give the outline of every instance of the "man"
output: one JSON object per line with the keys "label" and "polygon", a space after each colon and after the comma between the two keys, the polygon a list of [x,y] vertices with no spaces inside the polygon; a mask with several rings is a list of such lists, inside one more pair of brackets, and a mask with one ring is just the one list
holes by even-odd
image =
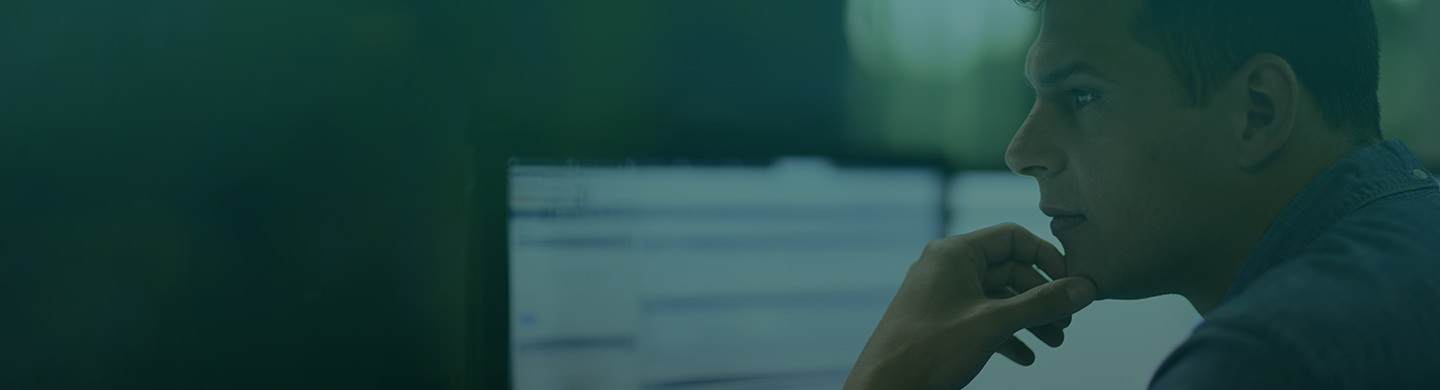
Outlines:
{"label": "man", "polygon": [[1037,178],[1042,193],[1041,211],[1054,218],[1051,228],[1066,250],[1064,254],[1013,223],[932,242],[915,263],[847,380],[846,389],[951,389],[967,385],[996,351],[1025,366],[1035,355],[1012,334],[1026,328],[1049,346],[1059,346],[1070,316],[1096,299],[1136,299],[1171,293],[1185,296],[1205,320],[1160,367],[1150,385],[1156,389],[1409,388],[1430,386],[1429,373],[1440,362],[1440,246],[1440,191],[1418,159],[1399,141],[1381,141],[1377,96],[1378,46],[1374,15],[1367,0],[1055,0],[1029,4],[1041,13],[1041,31],[1028,53],[1025,73],[1038,95],[1031,112],[1012,140],[1005,159],[1012,171]]}

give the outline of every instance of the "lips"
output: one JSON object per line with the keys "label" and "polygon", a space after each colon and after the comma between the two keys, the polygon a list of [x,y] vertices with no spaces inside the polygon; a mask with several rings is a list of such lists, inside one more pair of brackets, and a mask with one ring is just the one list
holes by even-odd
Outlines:
{"label": "lips", "polygon": [[1041,211],[1048,216],[1052,217],[1051,226],[1052,234],[1058,237],[1062,237],[1088,220],[1085,216],[1077,212],[1061,208],[1048,206],[1042,206]]}
{"label": "lips", "polygon": [[1085,216],[1055,216],[1050,223],[1053,235],[1060,236],[1064,232],[1075,228],[1086,221]]}

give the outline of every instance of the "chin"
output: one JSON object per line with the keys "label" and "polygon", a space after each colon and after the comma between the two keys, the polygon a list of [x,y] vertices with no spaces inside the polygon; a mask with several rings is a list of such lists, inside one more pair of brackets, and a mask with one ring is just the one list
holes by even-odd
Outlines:
{"label": "chin", "polygon": [[1146,276],[1146,272],[1138,267],[1132,262],[1126,262],[1119,258],[1106,256],[1089,257],[1082,253],[1074,257],[1067,256],[1067,270],[1070,276],[1079,276],[1088,278],[1096,285],[1096,300],[1105,299],[1132,300],[1148,298],[1165,294],[1164,286],[1155,285],[1157,278]]}
{"label": "chin", "polygon": [[1118,257],[1104,254],[1082,246],[1073,248],[1067,245],[1065,259],[1068,276],[1078,276],[1088,278],[1096,285],[1096,299],[1141,299],[1160,294],[1144,294],[1139,287],[1144,283],[1138,283],[1137,277],[1141,272]]}
{"label": "chin", "polygon": [[1094,282],[1096,289],[1096,299],[1110,299],[1110,281],[1107,274],[1103,271],[1105,267],[1098,264],[1092,256],[1088,256],[1089,252],[1078,250],[1072,250],[1067,247],[1065,258],[1066,268],[1068,276],[1075,276],[1084,277]]}

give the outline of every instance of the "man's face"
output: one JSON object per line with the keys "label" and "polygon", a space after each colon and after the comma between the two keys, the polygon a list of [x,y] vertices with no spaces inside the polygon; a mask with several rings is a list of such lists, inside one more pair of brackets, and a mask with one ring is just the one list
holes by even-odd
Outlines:
{"label": "man's face", "polygon": [[1051,228],[1066,250],[1068,274],[1090,277],[1096,284],[1100,298],[1134,299],[1175,292],[1203,260],[1217,229],[1225,229],[1226,176],[1236,169],[1222,157],[1230,132],[1224,129],[1235,122],[1225,101],[1214,102],[1207,108],[1189,107],[1184,92],[1163,54],[1137,43],[1129,29],[1144,0],[1057,0],[1047,3],[1040,34],[1029,51],[1025,74],[1038,93],[1034,107],[1010,144],[1006,157],[1011,170],[1037,178],[1042,193],[1042,210],[1057,217]]}

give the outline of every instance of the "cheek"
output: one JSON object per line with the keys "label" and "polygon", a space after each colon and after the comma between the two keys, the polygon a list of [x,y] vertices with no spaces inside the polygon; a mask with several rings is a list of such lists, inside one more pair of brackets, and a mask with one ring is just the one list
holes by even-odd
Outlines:
{"label": "cheek", "polygon": [[1162,185],[1173,179],[1172,165],[1173,152],[1158,150],[1152,145],[1116,142],[1098,147],[1077,160],[1075,166],[1081,190],[1087,204],[1103,217],[1129,215],[1137,208],[1143,209],[1152,205],[1156,197],[1163,196],[1158,191]]}
{"label": "cheek", "polygon": [[1151,252],[1146,245],[1164,236],[1174,225],[1177,196],[1174,192],[1176,176],[1166,169],[1168,156],[1161,153],[1121,153],[1097,154],[1102,157],[1090,161],[1093,165],[1087,166],[1080,183],[1087,214],[1096,230],[1096,249],[1105,251],[1108,255],[1116,256],[1123,252]]}
{"label": "cheek", "polygon": [[1141,223],[1147,216],[1153,216],[1158,210],[1155,200],[1160,194],[1154,193],[1156,189],[1152,177],[1153,173],[1122,167],[1104,170],[1084,188],[1088,210],[1100,228],[1117,233]]}
{"label": "cheek", "polygon": [[[1176,217],[1186,201],[1196,196],[1198,183],[1206,180],[1216,161],[1211,138],[1199,118],[1187,117],[1180,112],[1157,112],[1152,114],[1170,118],[1168,122],[1155,117],[1136,116],[1133,122],[1116,125],[1077,160],[1077,174],[1082,175],[1080,185],[1086,201],[1102,222],[1133,226],[1138,229],[1163,229],[1167,217]],[[1116,229],[1129,229],[1125,226],[1111,226]]]}

